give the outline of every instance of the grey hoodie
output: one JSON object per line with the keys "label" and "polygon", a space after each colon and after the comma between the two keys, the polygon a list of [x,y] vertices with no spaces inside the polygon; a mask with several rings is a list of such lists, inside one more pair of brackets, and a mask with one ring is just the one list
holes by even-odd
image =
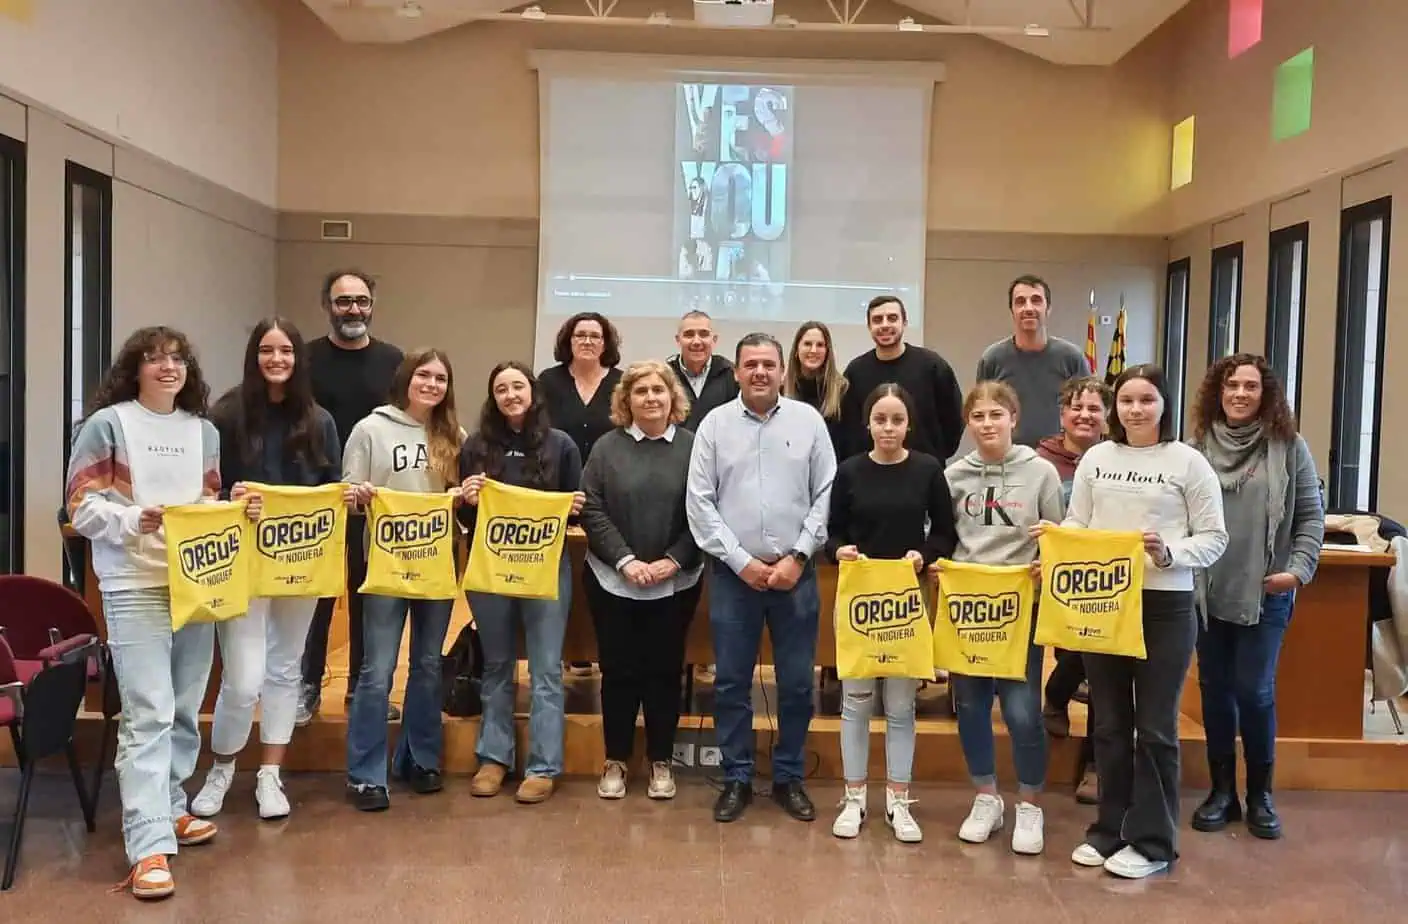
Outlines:
{"label": "grey hoodie", "polygon": [[343,477],[348,483],[358,484],[368,482],[375,486],[410,492],[439,493],[451,486],[442,475],[430,468],[425,428],[404,411],[391,405],[383,405],[357,423],[349,436],[343,456]]}
{"label": "grey hoodie", "polygon": [[986,463],[976,450],[950,464],[945,473],[953,500],[958,541],[953,560],[992,565],[1028,564],[1037,557],[1037,541],[1028,535],[1029,528],[1040,520],[1060,523],[1064,515],[1060,474],[1053,464],[1038,456],[1033,448],[1014,444],[1001,463]]}

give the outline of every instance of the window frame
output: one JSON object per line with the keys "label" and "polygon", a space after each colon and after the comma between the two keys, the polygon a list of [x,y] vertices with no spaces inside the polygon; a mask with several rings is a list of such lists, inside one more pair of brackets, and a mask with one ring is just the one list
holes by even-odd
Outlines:
{"label": "window frame", "polygon": [[[1245,267],[1243,242],[1239,241],[1214,248],[1211,253],[1207,350],[1207,367],[1211,367],[1219,359],[1236,353],[1239,347],[1243,286],[1243,276]],[[1219,267],[1230,259],[1235,259],[1236,268],[1231,301],[1231,315],[1228,331],[1230,339],[1230,349],[1224,354],[1215,350],[1217,340],[1219,299],[1218,278]]]}
{"label": "window frame", "polygon": [[[1306,308],[1310,223],[1306,221],[1271,231],[1269,235],[1265,345],[1265,358],[1282,380],[1283,389],[1288,383],[1288,372],[1294,371],[1294,386],[1286,389],[1286,398],[1295,416],[1299,420],[1303,382]],[[1289,244],[1293,251],[1298,242],[1301,250],[1299,286],[1296,295],[1298,307],[1295,344],[1295,370],[1278,368],[1275,345],[1278,341],[1278,323],[1280,311],[1277,302],[1277,253]]]}
{"label": "window frame", "polygon": [[6,200],[9,209],[0,214],[6,233],[0,235],[0,245],[7,245],[5,257],[8,269],[5,279],[9,309],[9,360],[12,380],[9,387],[10,451],[9,457],[10,517],[8,536],[0,538],[0,542],[9,542],[9,573],[24,574],[26,379],[26,217],[27,150],[25,143],[0,133],[0,182],[7,185]]}
{"label": "window frame", "polygon": [[[1392,211],[1392,197],[1383,197],[1343,209],[1341,213],[1335,329],[1335,370],[1329,457],[1328,500],[1332,509],[1358,508],[1357,498],[1360,472],[1356,474],[1355,497],[1351,503],[1344,503],[1341,456],[1344,447],[1341,432],[1346,423],[1344,387],[1348,338],[1351,332],[1345,322],[1349,307],[1353,245],[1352,229],[1358,224],[1383,219],[1382,245],[1383,253],[1379,269],[1378,306],[1364,305],[1365,321],[1371,309],[1377,316],[1375,366],[1373,388],[1374,404],[1370,453],[1372,463],[1368,474],[1368,510],[1376,510],[1378,502],[1379,468],[1382,433],[1384,361],[1386,347],[1387,298],[1390,273]],[[1363,418],[1362,402],[1356,402],[1358,420]],[[1363,384],[1361,380],[1360,389],[1362,399]]]}
{"label": "window frame", "polygon": [[74,434],[70,414],[75,398],[86,399],[86,395],[74,396],[73,339],[73,319],[74,289],[73,258],[74,212],[73,195],[76,187],[88,187],[98,193],[96,267],[92,274],[85,272],[83,299],[84,364],[82,386],[91,391],[111,361],[112,335],[112,177],[68,160],[65,168],[64,373],[63,408],[65,466],[70,456]]}
{"label": "window frame", "polygon": [[[1161,362],[1174,406],[1174,432],[1181,436],[1184,416],[1187,370],[1188,322],[1191,288],[1191,258],[1185,257],[1168,263],[1166,269],[1163,328],[1163,341],[1161,349]],[[1175,314],[1172,297],[1174,280],[1182,276],[1182,298]],[[1171,361],[1171,349],[1176,345],[1179,361],[1176,366]],[[1176,322],[1179,330],[1173,330]]]}

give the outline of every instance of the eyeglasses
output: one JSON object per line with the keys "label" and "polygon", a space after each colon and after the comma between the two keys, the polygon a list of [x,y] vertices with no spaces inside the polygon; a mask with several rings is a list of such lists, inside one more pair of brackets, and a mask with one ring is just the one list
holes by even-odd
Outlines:
{"label": "eyeglasses", "polygon": [[362,295],[353,296],[345,295],[333,297],[332,303],[335,307],[345,310],[354,307],[365,309],[371,307],[373,300],[370,296]]}
{"label": "eyeglasses", "polygon": [[176,352],[169,352],[149,351],[143,354],[143,360],[145,364],[158,366],[167,361],[178,367],[185,367],[188,363],[188,358],[184,353]]}
{"label": "eyeglasses", "polygon": [[603,336],[598,333],[574,333],[572,337],[573,341],[588,343],[598,343],[603,341]]}

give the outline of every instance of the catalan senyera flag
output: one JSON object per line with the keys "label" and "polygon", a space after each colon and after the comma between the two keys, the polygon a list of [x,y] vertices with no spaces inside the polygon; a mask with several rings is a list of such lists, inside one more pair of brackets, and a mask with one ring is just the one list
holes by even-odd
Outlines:
{"label": "catalan senyera flag", "polygon": [[1097,319],[1093,305],[1089,313],[1085,351],[1085,358],[1089,373],[1093,375],[1096,369],[1097,359],[1097,348],[1096,329]]}
{"label": "catalan senyera flag", "polygon": [[1122,306],[1118,315],[1115,333],[1112,338],[1107,360],[1105,376],[1106,383],[1112,386],[1120,374],[1124,371],[1126,359],[1126,328],[1127,312]]}

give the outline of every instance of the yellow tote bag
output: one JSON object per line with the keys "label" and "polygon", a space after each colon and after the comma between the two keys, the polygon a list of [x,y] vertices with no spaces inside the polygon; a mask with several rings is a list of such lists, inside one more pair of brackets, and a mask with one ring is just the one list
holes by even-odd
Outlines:
{"label": "yellow tote bag", "polygon": [[1036,632],[1036,643],[1076,651],[1141,658],[1146,657],[1142,618],[1142,593],[1145,559],[1142,535],[1137,532],[1121,532],[1073,528],[1048,528],[1039,541],[1043,585]]}
{"label": "yellow tote bag", "polygon": [[369,506],[367,576],[359,591],[363,593],[410,599],[447,600],[457,596],[453,527],[453,500],[450,494],[406,492],[377,487]]}
{"label": "yellow tote bag", "polygon": [[346,581],[346,508],[343,502],[344,484],[333,484],[315,487],[279,486],[248,482],[248,488],[262,496],[263,508],[260,519],[254,527],[256,554],[251,597],[338,597],[344,592]]}
{"label": "yellow tote bag", "polygon": [[923,593],[911,562],[901,559],[862,559],[840,562],[834,612],[838,676],[845,679],[903,677],[932,680],[934,675],[932,629]]}
{"label": "yellow tote bag", "polygon": [[188,623],[219,622],[246,615],[250,598],[252,552],[245,501],[166,506],[162,518],[166,544],[172,628],[178,631]]}
{"label": "yellow tote bag", "polygon": [[1028,565],[992,566],[941,560],[934,632],[934,667],[969,676],[1026,680],[1032,633],[1032,608],[1034,597],[1034,584]]}
{"label": "yellow tote bag", "polygon": [[570,493],[542,491],[486,480],[480,492],[478,517],[463,581],[463,590],[522,598],[557,600],[559,595],[558,577],[572,497]]}

